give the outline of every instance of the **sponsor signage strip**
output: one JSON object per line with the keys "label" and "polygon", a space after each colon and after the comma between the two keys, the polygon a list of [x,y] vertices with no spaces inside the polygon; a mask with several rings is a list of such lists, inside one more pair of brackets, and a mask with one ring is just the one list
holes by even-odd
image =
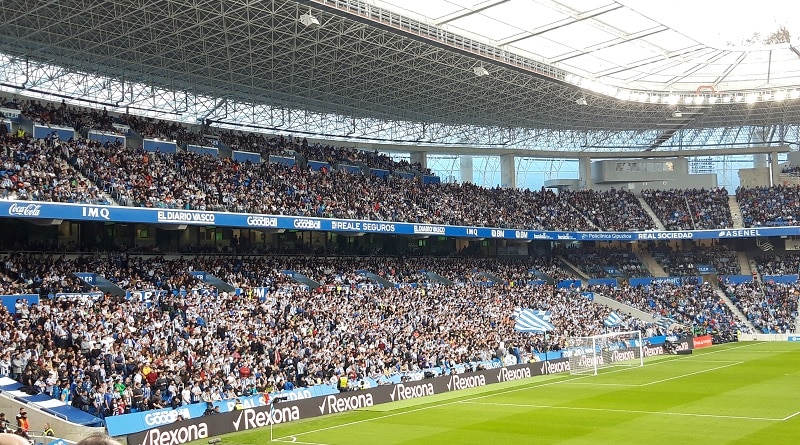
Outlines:
{"label": "sponsor signage strip", "polygon": [[225,227],[286,229],[365,233],[381,233],[407,235],[429,235],[465,238],[490,238],[520,240],[583,241],[621,241],[689,239],[744,238],[767,236],[781,236],[800,235],[800,227],[794,226],[751,229],[635,232],[574,232],[544,231],[407,223],[264,215],[172,209],[162,209],[24,201],[0,201],[0,215],[7,217],[85,221],[103,221],[129,223],[192,225],[213,225]]}
{"label": "sponsor signage strip", "polygon": [[[331,393],[326,391],[322,394],[297,394],[280,403],[266,404],[262,396],[254,396],[243,400],[245,410],[233,410],[233,402],[214,402],[223,408],[223,413],[207,416],[198,414],[206,404],[191,405],[173,410],[164,410],[139,413],[142,423],[151,429],[127,435],[128,445],[176,445],[220,435],[368,407],[378,404],[424,397],[442,393],[570,371],[570,358],[559,358],[552,360],[448,375],[402,383],[378,386],[362,390]],[[611,362],[639,358],[639,350],[635,348],[622,348],[610,356]],[[647,344],[642,346],[645,358],[665,354],[664,344]],[[692,339],[684,338],[674,345],[676,350],[693,349]],[[181,413],[187,420],[180,422],[173,421]],[[107,420],[129,416],[111,416]],[[304,388],[299,391],[308,392],[309,388]],[[114,435],[109,427],[109,434]]]}
{"label": "sponsor signage strip", "polygon": [[[413,399],[463,389],[481,387],[491,384],[528,378],[548,374],[569,372],[569,359],[561,358],[555,360],[442,376],[434,378],[326,395],[318,397],[289,400],[271,405],[253,406],[237,411],[231,411],[208,416],[196,416],[192,413],[181,412],[182,407],[172,413],[156,412],[143,413],[142,422],[149,425],[151,429],[127,435],[128,445],[178,445],[215,436],[325,415],[349,411],[395,401]],[[175,422],[178,413],[192,415],[189,420]]]}

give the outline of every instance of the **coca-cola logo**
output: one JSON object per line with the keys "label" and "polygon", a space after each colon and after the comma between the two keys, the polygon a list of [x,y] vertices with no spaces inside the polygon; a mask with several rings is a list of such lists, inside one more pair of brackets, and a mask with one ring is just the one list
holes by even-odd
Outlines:
{"label": "coca-cola logo", "polygon": [[20,205],[12,203],[8,211],[9,215],[14,216],[24,216],[28,217],[35,216],[39,216],[41,212],[41,205],[34,204]]}

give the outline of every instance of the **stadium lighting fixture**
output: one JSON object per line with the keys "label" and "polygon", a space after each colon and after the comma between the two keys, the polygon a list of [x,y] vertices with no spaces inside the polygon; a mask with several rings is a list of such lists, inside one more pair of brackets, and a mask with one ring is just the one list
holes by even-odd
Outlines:
{"label": "stadium lighting fixture", "polygon": [[588,105],[587,101],[586,100],[583,96],[575,100],[575,102],[579,105],[584,106]]}
{"label": "stadium lighting fixture", "polygon": [[673,111],[672,116],[674,118],[682,118],[682,113],[679,108],[677,108]]}
{"label": "stadium lighting fixture", "polygon": [[481,77],[488,76],[489,72],[481,65],[473,67],[473,71],[474,73],[477,77]]}
{"label": "stadium lighting fixture", "polygon": [[800,91],[799,91],[795,89],[789,92],[789,97],[792,99],[797,99],[799,96],[800,98]]}
{"label": "stadium lighting fixture", "polygon": [[693,102],[694,98],[693,96],[685,96],[683,100],[684,103],[686,104],[690,104]]}
{"label": "stadium lighting fixture", "polygon": [[673,105],[677,104],[680,98],[676,95],[671,95],[666,98],[666,102],[671,105]]}
{"label": "stadium lighting fixture", "polygon": [[782,101],[786,99],[787,95],[786,91],[782,90],[778,91],[774,94],[774,100],[777,101]]}
{"label": "stadium lighting fixture", "polygon": [[748,104],[752,104],[756,102],[758,98],[756,93],[751,93],[746,95],[746,101]]}
{"label": "stadium lighting fixture", "polygon": [[319,26],[320,24],[319,20],[311,13],[311,9],[310,8],[307,14],[303,14],[299,17],[299,21],[306,27]]}
{"label": "stadium lighting fixture", "polygon": [[708,99],[708,103],[710,104],[714,104],[718,101],[718,97],[716,96],[710,96]]}

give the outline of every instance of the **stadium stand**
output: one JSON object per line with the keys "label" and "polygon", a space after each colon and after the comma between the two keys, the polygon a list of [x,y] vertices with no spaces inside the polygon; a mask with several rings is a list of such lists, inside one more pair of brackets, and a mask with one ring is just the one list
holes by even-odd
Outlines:
{"label": "stadium stand", "polygon": [[732,219],[728,199],[728,191],[724,188],[718,188],[713,190],[697,189],[643,190],[642,196],[668,230],[685,230],[727,228],[732,228]]}

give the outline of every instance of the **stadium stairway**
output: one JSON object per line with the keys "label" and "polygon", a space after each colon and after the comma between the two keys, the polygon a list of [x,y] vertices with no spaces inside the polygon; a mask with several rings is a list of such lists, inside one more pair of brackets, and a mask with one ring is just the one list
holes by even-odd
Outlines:
{"label": "stadium stairway", "polygon": [[549,285],[555,285],[557,284],[557,280],[543,273],[536,269],[529,269],[528,272],[539,279],[543,280]]}
{"label": "stadium stairway", "polygon": [[735,196],[728,196],[728,203],[730,210],[732,220],[733,228],[735,229],[739,229],[743,228],[742,215],[741,209]]}
{"label": "stadium stairway", "polygon": [[58,437],[74,441],[79,440],[92,432],[105,432],[102,420],[77,408],[71,406],[44,394],[31,395],[24,391],[23,385],[7,377],[0,377],[0,412],[5,412],[8,418],[13,419],[21,407],[25,407],[27,412],[32,431],[42,431],[45,422],[49,422],[56,433]]}
{"label": "stadium stairway", "polygon": [[288,276],[294,280],[309,287],[309,288],[313,290],[319,288],[321,284],[309,278],[302,274],[296,272],[292,270],[283,270],[282,273]]}
{"label": "stadium stairway", "polygon": [[746,325],[750,328],[752,332],[759,332],[748,318],[744,314],[733,302],[723,290],[719,287],[717,283],[713,283],[715,291],[720,298],[731,310],[739,319],[743,320]]}
{"label": "stadium stairway", "polygon": [[737,253],[737,257],[741,272],[739,272],[743,275],[752,275],[752,271],[751,262],[746,252],[741,252],[741,251]]}
{"label": "stadium stairway", "polygon": [[595,291],[593,299],[594,302],[608,307],[623,314],[629,314],[646,322],[654,323],[658,320],[651,314],[634,307],[605,296]]}
{"label": "stadium stairway", "polygon": [[487,272],[479,272],[478,275],[485,278],[491,282],[496,283],[502,283],[505,281],[494,275]]}
{"label": "stadium stairway", "polygon": [[666,231],[666,228],[657,216],[649,205],[644,199],[641,195],[635,195],[640,204],[642,208],[650,217],[655,224],[658,230],[662,231]]}
{"label": "stadium stairway", "polygon": [[664,277],[668,276],[668,275],[663,268],[654,258],[649,252],[640,252],[639,257],[642,262],[647,268],[650,273],[655,277]]}
{"label": "stadium stairway", "polygon": [[[87,285],[96,287],[105,293],[113,295],[113,296],[122,297],[126,296],[126,291],[104,277],[91,273],[79,272],[73,274]],[[93,282],[87,282],[84,277],[91,274]]]}
{"label": "stadium stairway", "polygon": [[213,275],[206,273],[202,271],[192,271],[191,274],[205,283],[216,287],[219,291],[231,293],[235,292],[236,288],[232,285]]}
{"label": "stadium stairway", "polygon": [[368,271],[362,270],[356,270],[356,274],[357,273],[386,288],[395,288],[395,283],[392,282],[374,273]]}
{"label": "stadium stairway", "polygon": [[558,256],[559,260],[564,267],[569,271],[576,275],[580,278],[588,281],[589,277],[586,273],[581,270],[576,266],[561,256]]}
{"label": "stadium stairway", "polygon": [[427,277],[432,281],[446,285],[454,285],[454,282],[440,275],[430,271],[424,270],[420,270],[421,273]]}

